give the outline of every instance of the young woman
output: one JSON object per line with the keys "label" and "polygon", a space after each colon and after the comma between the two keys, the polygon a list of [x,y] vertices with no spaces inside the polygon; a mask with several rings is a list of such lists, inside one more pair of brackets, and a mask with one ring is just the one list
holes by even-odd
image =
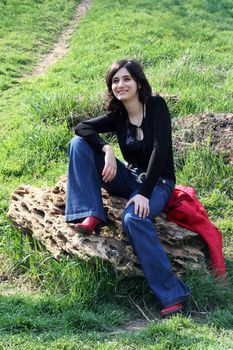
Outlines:
{"label": "young woman", "polygon": [[[71,141],[69,151],[69,165],[67,191],[67,198],[65,218],[66,222],[76,222],[76,227],[79,232],[88,233],[95,231],[96,227],[107,220],[103,206],[101,194],[101,187],[105,188],[109,193],[128,199],[122,219],[123,228],[139,260],[150,288],[162,305],[161,316],[165,316],[182,311],[182,302],[189,298],[190,292],[189,288],[179,279],[173,273],[168,259],[158,238],[153,222],[153,218],[162,212],[172,193],[175,183],[172,147],[170,115],[166,103],[163,98],[158,95],[152,97],[151,88],[139,63],[133,60],[121,60],[114,63],[109,70],[106,77],[106,82],[108,90],[106,97],[107,102],[106,106],[107,114],[103,116],[82,122],[75,129],[76,136]],[[115,131],[123,157],[127,162],[127,166],[116,159],[113,149],[99,134]]]}

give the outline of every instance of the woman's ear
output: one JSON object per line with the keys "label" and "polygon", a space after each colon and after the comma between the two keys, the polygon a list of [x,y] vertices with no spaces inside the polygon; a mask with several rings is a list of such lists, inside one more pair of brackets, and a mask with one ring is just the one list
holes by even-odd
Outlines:
{"label": "woman's ear", "polygon": [[139,83],[137,83],[138,90],[142,89],[141,88],[141,84]]}

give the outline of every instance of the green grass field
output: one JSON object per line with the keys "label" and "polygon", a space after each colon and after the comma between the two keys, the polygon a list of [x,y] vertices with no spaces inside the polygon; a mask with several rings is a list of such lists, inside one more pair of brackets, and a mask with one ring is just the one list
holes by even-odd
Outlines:
{"label": "green grass field", "polygon": [[[154,92],[178,96],[178,103],[169,105],[173,118],[180,118],[202,112],[233,112],[232,40],[233,36],[233,0],[163,0],[159,2],[152,0],[118,0],[113,2],[109,0],[93,0],[91,8],[82,19],[76,33],[71,37],[69,53],[42,76],[30,77],[31,72],[69,22],[79,1],[71,0],[25,0],[21,2],[14,0],[0,0],[0,90],[0,282],[0,349],[68,350],[75,349],[134,350],[149,349],[200,350],[231,349],[233,341],[232,329],[233,325],[232,290],[233,274],[233,233],[232,168],[209,150],[208,146],[190,151],[182,165],[177,162],[177,182],[195,187],[198,197],[205,206],[212,220],[222,232],[229,281],[225,288],[201,271],[195,272],[187,271],[185,279],[192,289],[191,309],[193,318],[177,317],[162,323],[158,317],[158,306],[154,301],[143,278],[125,279],[100,262],[93,264],[80,262],[72,258],[56,261],[34,241],[32,250],[30,240],[14,228],[7,218],[10,194],[20,184],[25,183],[37,186],[52,185],[67,171],[67,146],[73,134],[72,126],[81,119],[98,115],[103,112],[102,106],[105,89],[104,81],[105,73],[112,61],[124,57],[134,57],[142,62]],[[139,305],[153,321],[141,331],[124,331],[124,326],[127,322],[143,317],[135,305]]]}

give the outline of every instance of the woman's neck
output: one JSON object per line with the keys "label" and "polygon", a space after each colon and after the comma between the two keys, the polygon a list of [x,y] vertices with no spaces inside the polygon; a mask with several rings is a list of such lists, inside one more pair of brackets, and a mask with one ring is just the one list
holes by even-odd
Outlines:
{"label": "woman's neck", "polygon": [[128,113],[128,117],[131,123],[135,125],[140,126],[142,122],[143,116],[144,118],[143,111],[143,107],[142,103],[139,100],[135,101],[134,99],[134,101],[126,103],[124,103],[124,105]]}

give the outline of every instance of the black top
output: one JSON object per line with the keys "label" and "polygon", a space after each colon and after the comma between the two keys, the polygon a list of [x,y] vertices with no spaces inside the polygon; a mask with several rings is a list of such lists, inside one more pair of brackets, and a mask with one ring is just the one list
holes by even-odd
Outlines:
{"label": "black top", "polygon": [[125,157],[127,158],[128,162],[128,163],[132,165],[132,167],[138,167],[138,158],[140,158],[143,156],[142,151],[143,153],[144,145],[145,141],[144,138],[140,141],[137,140],[138,129],[140,129],[138,127],[128,122],[127,133],[126,131]]}
{"label": "black top", "polygon": [[[169,178],[175,182],[174,164],[173,161],[170,114],[166,102],[160,95],[150,97],[146,105],[146,114],[141,126],[144,135],[143,142],[143,150],[137,153],[137,167],[141,168],[147,173],[144,181],[140,186],[138,193],[149,198],[159,177]],[[103,116],[79,123],[75,129],[75,133],[87,141],[94,150],[101,152],[104,145],[108,144],[103,138],[99,136],[99,133],[114,132],[116,133],[121,151],[124,158],[127,162],[131,163],[131,159],[126,149],[126,140],[129,121],[127,113],[122,113],[110,112]]]}

